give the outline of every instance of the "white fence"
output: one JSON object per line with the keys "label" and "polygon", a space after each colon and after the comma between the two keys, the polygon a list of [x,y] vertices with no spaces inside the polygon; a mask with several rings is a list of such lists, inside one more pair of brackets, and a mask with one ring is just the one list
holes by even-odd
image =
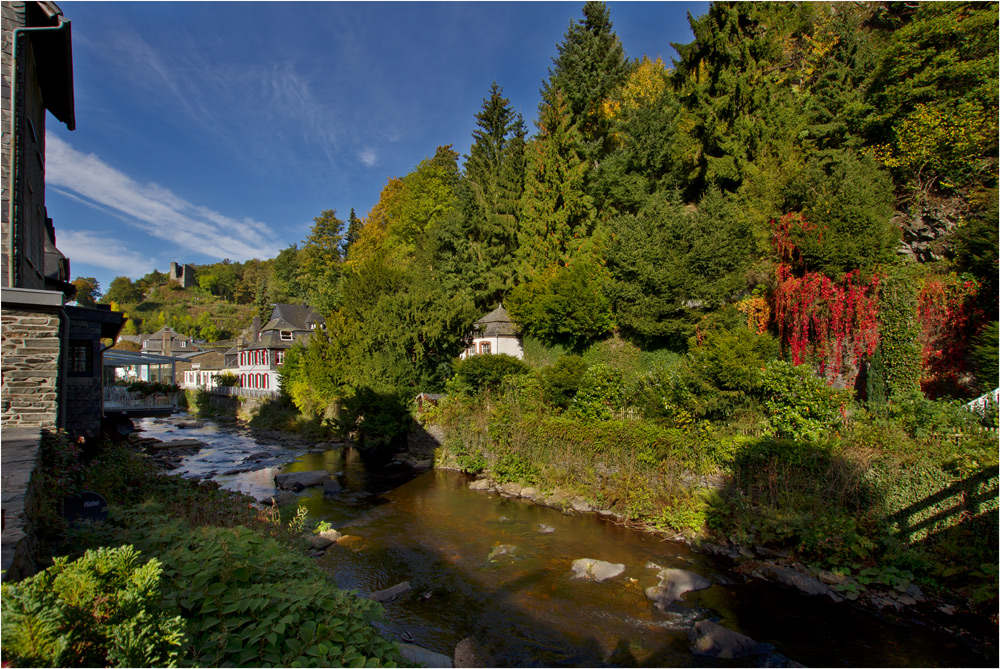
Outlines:
{"label": "white fence", "polygon": [[251,388],[233,387],[221,387],[213,388],[207,391],[211,394],[229,396],[235,396],[249,398],[274,398],[278,396],[280,391],[275,389]]}

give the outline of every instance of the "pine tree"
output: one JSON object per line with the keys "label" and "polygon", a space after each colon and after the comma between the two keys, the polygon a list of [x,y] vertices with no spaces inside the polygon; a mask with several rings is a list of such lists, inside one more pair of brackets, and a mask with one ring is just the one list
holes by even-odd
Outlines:
{"label": "pine tree", "polygon": [[567,265],[572,257],[583,248],[594,229],[596,217],[593,199],[584,189],[588,166],[578,152],[580,133],[571,119],[566,103],[560,94],[553,105],[543,106],[539,124],[540,135],[528,146],[528,164],[519,241],[520,275],[527,278],[554,264]]}
{"label": "pine tree", "polygon": [[354,207],[352,207],[349,215],[347,231],[343,239],[341,253],[342,257],[346,259],[351,247],[358,239],[363,222],[357,218]]}
{"label": "pine tree", "polygon": [[549,80],[543,84],[539,115],[543,115],[544,109],[558,106],[558,98],[562,97],[567,105],[571,120],[580,130],[581,140],[577,149],[584,161],[593,166],[597,165],[610,150],[608,121],[600,112],[602,103],[624,82],[630,70],[621,41],[614,32],[608,8],[603,2],[587,1],[583,8],[584,20],[571,24],[558,48],[558,56],[553,60],[554,68],[549,68]]}
{"label": "pine tree", "polygon": [[484,307],[497,302],[512,287],[515,274],[515,256],[520,215],[520,202],[524,189],[525,167],[525,129],[522,117],[510,107],[509,100],[502,96],[502,90],[494,81],[488,98],[484,99],[482,111],[476,115],[477,129],[473,132],[474,142],[465,163],[465,174],[459,191],[463,220],[461,240],[455,240],[455,248],[466,258],[461,269],[463,282],[472,289],[477,306]]}

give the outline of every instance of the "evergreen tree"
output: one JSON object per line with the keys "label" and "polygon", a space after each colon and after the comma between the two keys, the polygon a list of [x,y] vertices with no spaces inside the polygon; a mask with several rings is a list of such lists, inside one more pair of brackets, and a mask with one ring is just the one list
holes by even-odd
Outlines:
{"label": "evergreen tree", "polygon": [[342,243],[341,254],[342,258],[347,258],[351,247],[358,239],[363,222],[357,218],[354,207],[350,211],[347,230]]}
{"label": "evergreen tree", "polygon": [[460,237],[452,241],[452,247],[462,258],[461,268],[455,267],[461,274],[461,282],[472,290],[476,304],[481,308],[497,302],[512,288],[515,275],[515,256],[520,215],[520,202],[524,189],[525,167],[525,128],[521,116],[511,108],[509,101],[502,96],[502,89],[494,82],[480,112],[476,115],[477,129],[473,132],[474,142],[465,161],[465,173],[459,189],[459,197],[462,215],[460,220],[452,220],[451,224],[459,223]]}
{"label": "evergreen tree", "polygon": [[560,96],[568,107],[571,122],[577,125],[581,134],[578,150],[584,161],[595,167],[611,149],[608,142],[609,124],[600,112],[601,104],[623,83],[629,72],[629,67],[621,41],[614,32],[609,10],[603,2],[588,1],[583,6],[583,21],[572,22],[558,48],[558,55],[553,61],[554,67],[549,69],[549,80],[542,85],[539,117],[543,116],[546,108],[558,107]]}
{"label": "evergreen tree", "polygon": [[571,258],[581,250],[594,229],[596,217],[593,199],[584,189],[588,166],[578,152],[580,134],[570,115],[561,94],[554,105],[544,105],[539,122],[539,136],[528,146],[528,164],[518,251],[521,277],[528,277],[555,264],[567,265]]}

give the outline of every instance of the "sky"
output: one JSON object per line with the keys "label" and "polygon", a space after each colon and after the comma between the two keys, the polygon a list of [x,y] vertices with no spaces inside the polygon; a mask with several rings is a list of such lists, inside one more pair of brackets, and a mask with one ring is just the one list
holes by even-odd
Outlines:
{"label": "sky", "polygon": [[[46,134],[46,208],[56,227],[57,247],[70,258],[73,277],[97,277],[103,292],[116,276],[140,277],[154,269],[167,271],[171,261],[196,264],[269,258],[307,236],[314,217],[331,208],[345,221],[351,209],[364,218],[389,178],[404,176],[443,144],[467,155],[477,114],[494,80],[533,131],[541,88],[569,24],[582,18],[582,0],[577,2],[80,2],[58,1],[72,27],[76,130],[72,132],[49,115]],[[629,58],[662,57],[669,67],[676,54],[670,44],[693,40],[686,16],[706,13],[708,2],[608,2],[612,22]]]}

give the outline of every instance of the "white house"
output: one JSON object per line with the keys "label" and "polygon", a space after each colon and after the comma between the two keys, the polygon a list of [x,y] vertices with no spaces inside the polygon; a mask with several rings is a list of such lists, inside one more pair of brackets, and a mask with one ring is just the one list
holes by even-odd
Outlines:
{"label": "white house", "polygon": [[522,340],[518,329],[502,305],[474,323],[470,336],[471,340],[465,351],[460,354],[460,358],[483,354],[507,354],[522,360],[524,356]]}

